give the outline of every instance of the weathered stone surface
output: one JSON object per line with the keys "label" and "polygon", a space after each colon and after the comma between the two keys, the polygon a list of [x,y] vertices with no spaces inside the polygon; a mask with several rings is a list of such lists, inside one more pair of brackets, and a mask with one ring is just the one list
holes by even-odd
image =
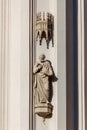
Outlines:
{"label": "weathered stone surface", "polygon": [[53,106],[51,105],[52,93],[52,80],[51,76],[52,77],[54,73],[53,74],[53,69],[50,62],[51,61],[45,60],[45,55],[43,54],[39,56],[39,60],[38,64],[37,61],[34,66],[33,71],[35,77],[34,88],[34,93],[35,99],[34,97],[35,105],[35,114],[39,114],[38,115],[45,118],[48,117],[48,118],[52,116],[52,112]]}
{"label": "weathered stone surface", "polygon": [[46,104],[47,103],[42,103],[37,106],[36,104],[35,109],[35,114],[37,114],[42,117],[47,118],[48,116],[48,118],[53,115],[52,114],[53,107],[50,103]]}

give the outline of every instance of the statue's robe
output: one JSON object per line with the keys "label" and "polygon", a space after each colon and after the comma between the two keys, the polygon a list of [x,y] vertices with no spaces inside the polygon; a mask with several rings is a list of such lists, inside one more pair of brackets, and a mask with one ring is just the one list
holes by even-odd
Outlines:
{"label": "statue's robe", "polygon": [[34,68],[33,72],[35,75],[35,81],[34,85],[35,91],[35,101],[36,103],[34,104],[47,103],[49,102],[49,92],[50,90],[49,77],[53,75],[53,71],[51,66],[49,62],[50,61],[43,61],[45,62],[41,63],[41,65],[35,65]]}

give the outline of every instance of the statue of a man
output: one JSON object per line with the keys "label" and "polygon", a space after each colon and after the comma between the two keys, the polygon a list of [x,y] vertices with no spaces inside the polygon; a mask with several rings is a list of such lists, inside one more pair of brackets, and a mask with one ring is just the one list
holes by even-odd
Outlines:
{"label": "statue of a man", "polygon": [[49,103],[50,101],[49,102],[49,98],[50,94],[49,96],[50,92],[48,91],[50,91],[50,87],[49,80],[50,76],[54,75],[53,74],[53,70],[49,61],[45,60],[45,55],[43,54],[39,56],[39,62],[34,65],[33,72],[35,76],[35,81],[34,85],[35,91],[35,104],[37,105],[43,103]]}

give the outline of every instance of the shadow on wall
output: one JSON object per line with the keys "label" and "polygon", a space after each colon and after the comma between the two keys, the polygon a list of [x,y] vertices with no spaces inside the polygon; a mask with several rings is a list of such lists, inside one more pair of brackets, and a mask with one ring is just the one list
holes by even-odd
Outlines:
{"label": "shadow on wall", "polygon": [[56,82],[58,79],[56,76],[52,66],[52,64],[48,59],[47,62],[49,62],[53,72],[53,75],[49,77],[49,83],[50,89],[49,93],[50,91],[49,96],[49,102],[51,102],[53,97],[53,82]]}

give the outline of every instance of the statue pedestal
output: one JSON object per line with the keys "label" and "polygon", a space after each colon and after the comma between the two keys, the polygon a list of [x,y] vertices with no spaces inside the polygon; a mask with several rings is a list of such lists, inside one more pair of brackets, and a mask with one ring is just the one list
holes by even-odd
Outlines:
{"label": "statue pedestal", "polygon": [[37,114],[42,117],[46,118],[50,118],[52,115],[53,106],[49,103],[48,104],[46,103],[40,103],[42,104],[35,105],[35,114]]}

